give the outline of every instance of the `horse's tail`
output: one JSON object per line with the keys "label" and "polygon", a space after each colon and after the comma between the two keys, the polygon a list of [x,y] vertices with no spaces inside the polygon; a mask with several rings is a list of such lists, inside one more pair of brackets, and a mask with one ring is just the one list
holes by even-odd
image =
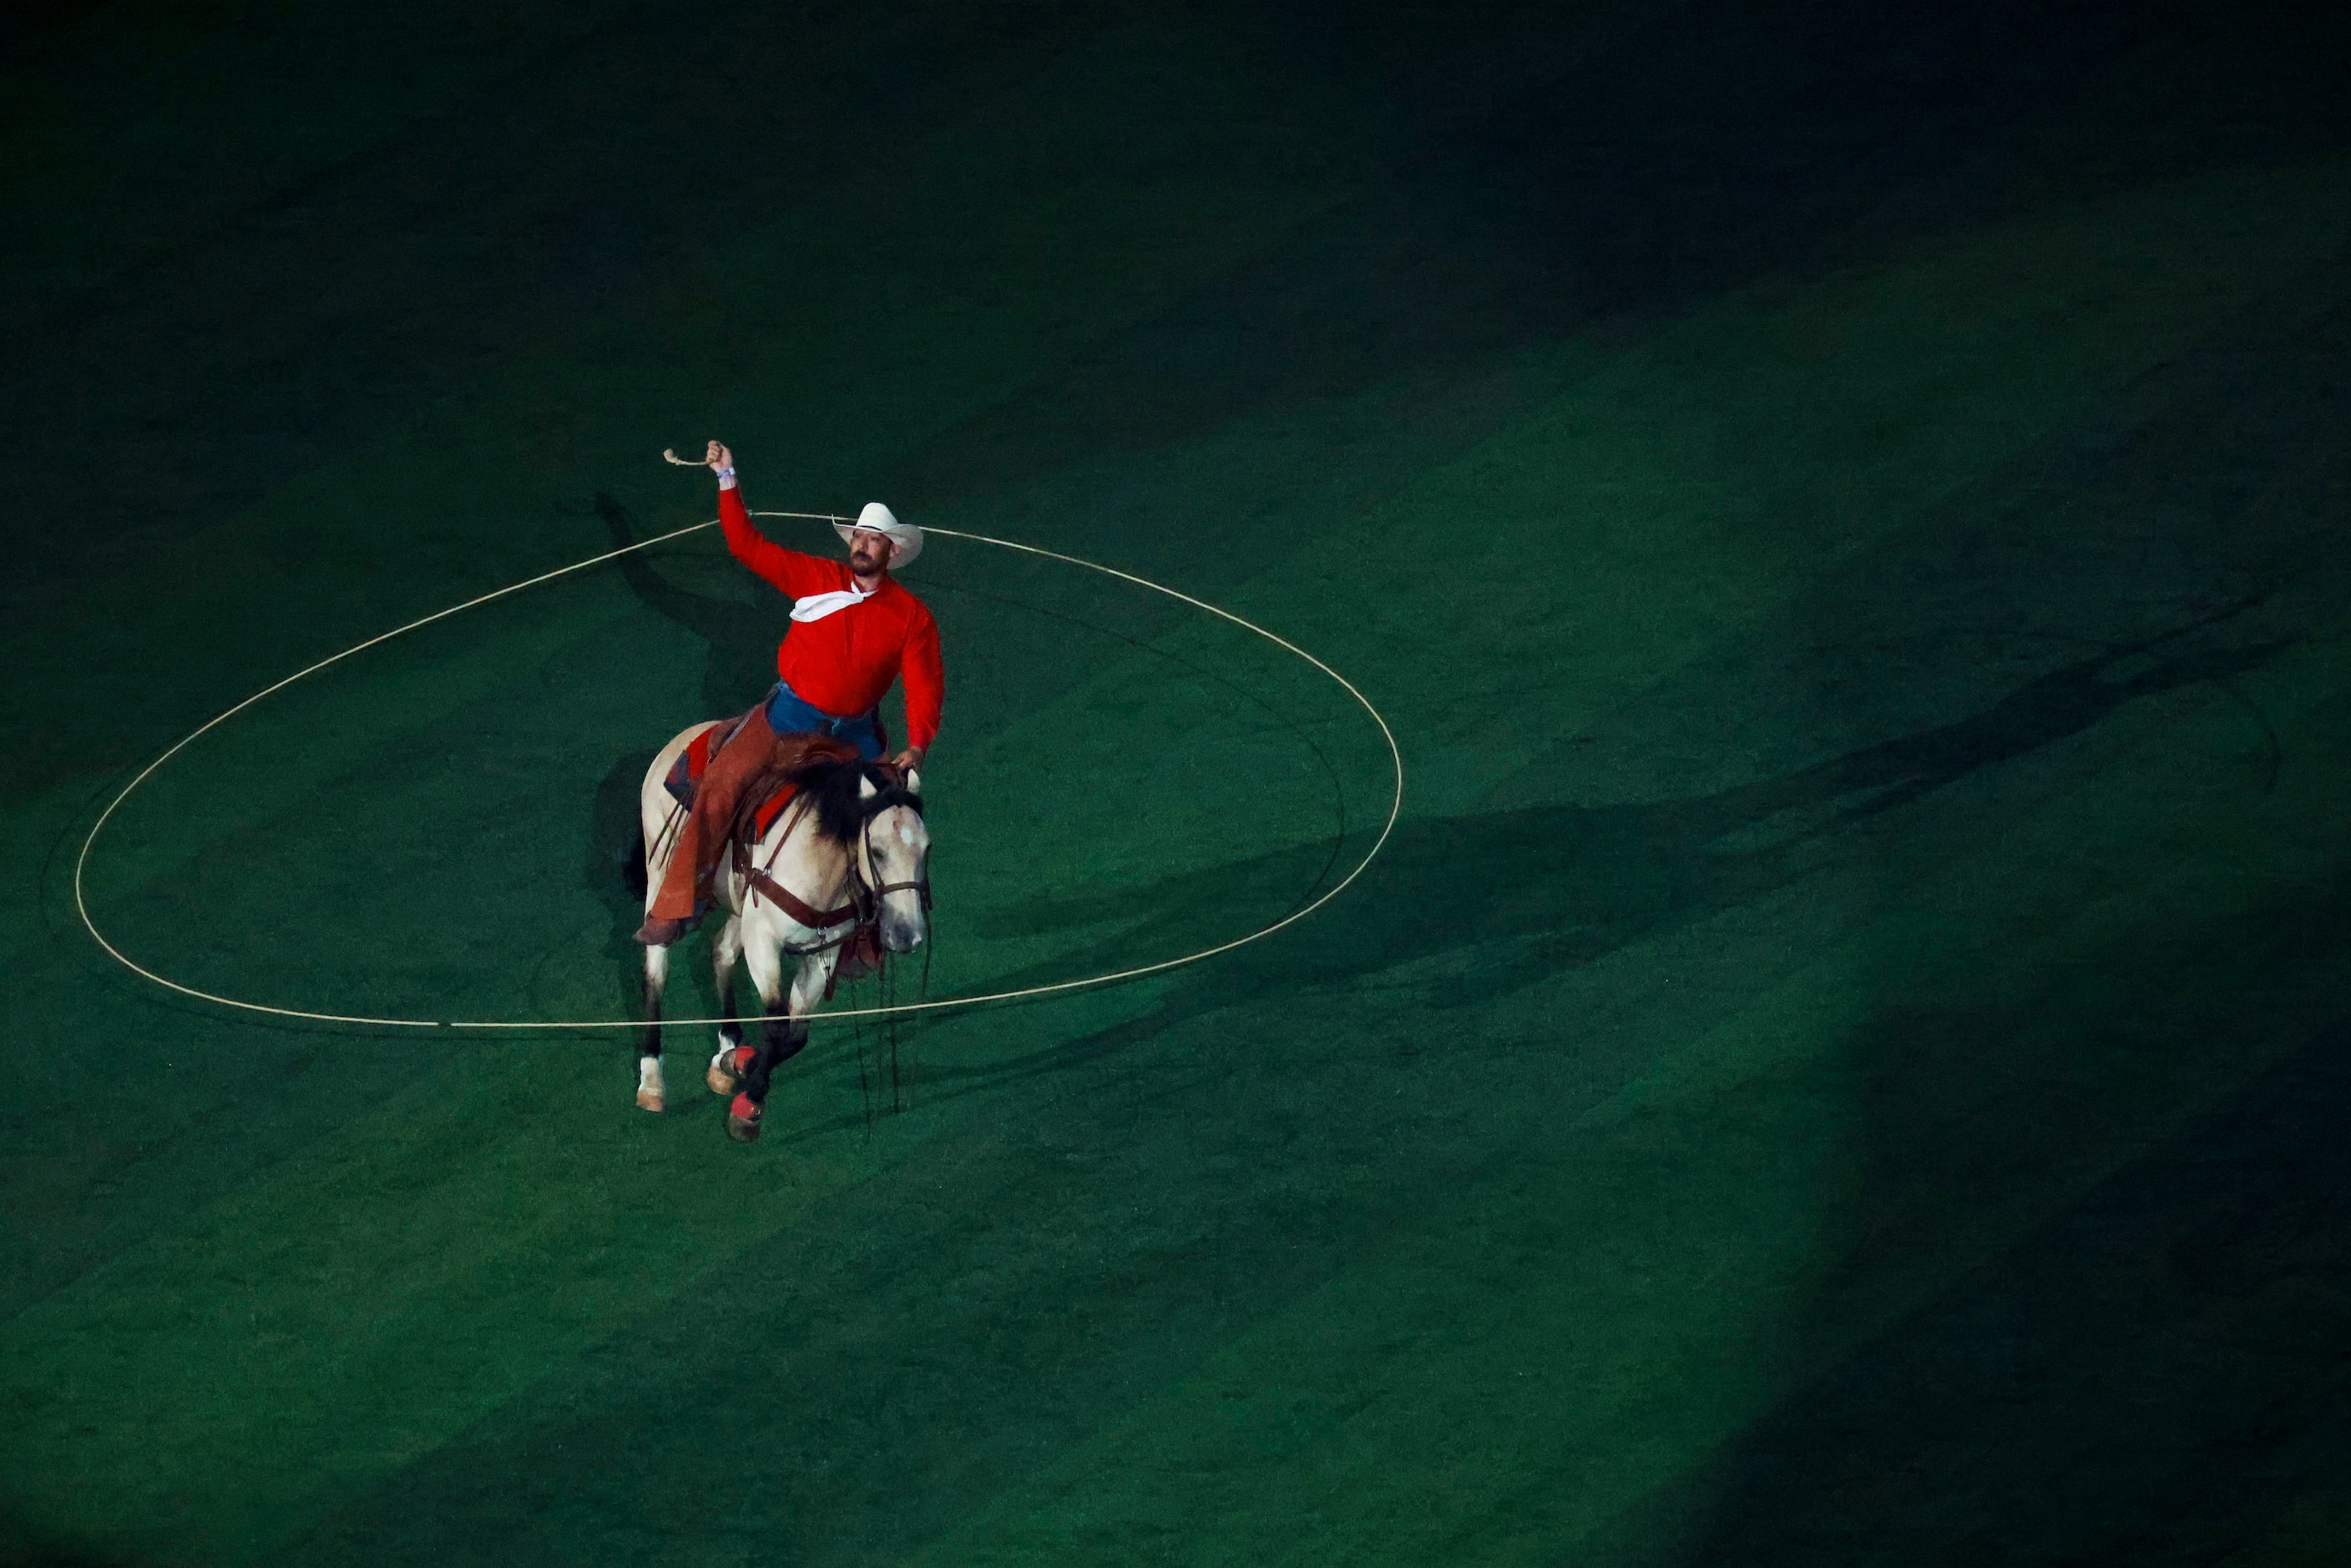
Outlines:
{"label": "horse's tail", "polygon": [[641,821],[624,854],[622,871],[624,885],[631,897],[642,904],[648,891],[648,878],[646,863],[647,843]]}

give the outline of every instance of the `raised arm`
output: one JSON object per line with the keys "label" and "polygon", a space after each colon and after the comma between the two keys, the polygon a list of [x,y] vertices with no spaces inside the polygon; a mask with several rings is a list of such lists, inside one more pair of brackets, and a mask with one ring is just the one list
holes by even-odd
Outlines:
{"label": "raised arm", "polygon": [[712,441],[706,460],[718,475],[720,523],[728,549],[739,561],[779,591],[795,599],[836,588],[835,575],[822,559],[777,545],[758,532],[741,497],[731,453],[721,444]]}

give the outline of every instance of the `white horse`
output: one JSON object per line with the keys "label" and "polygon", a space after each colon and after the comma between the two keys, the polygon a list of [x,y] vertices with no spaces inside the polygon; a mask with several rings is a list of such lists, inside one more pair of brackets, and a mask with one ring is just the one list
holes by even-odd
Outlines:
{"label": "white horse", "polygon": [[[810,1015],[825,992],[843,946],[861,925],[872,921],[886,951],[910,953],[927,938],[929,836],[922,814],[918,776],[824,753],[794,771],[799,791],[745,857],[729,852],[712,876],[712,888],[726,917],[714,945],[715,988],[724,1024],[705,1081],[715,1092],[732,1097],[726,1129],[739,1142],[757,1140],[772,1070],[807,1044]],[[663,879],[684,810],[664,788],[673,763],[706,725],[695,725],[664,747],[646,771],[640,796],[647,907]],[[653,1113],[664,1109],[660,1014],[670,955],[667,946],[647,946],[644,956],[645,1031],[641,1044],[637,1104]],[[746,1051],[735,1012],[731,976],[738,956],[747,962],[765,1012],[759,1045]]]}

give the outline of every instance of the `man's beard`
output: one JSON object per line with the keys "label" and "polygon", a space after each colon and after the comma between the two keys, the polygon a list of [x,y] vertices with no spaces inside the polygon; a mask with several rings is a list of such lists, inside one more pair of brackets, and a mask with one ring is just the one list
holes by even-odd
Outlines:
{"label": "man's beard", "polygon": [[861,575],[869,575],[881,569],[877,554],[869,550],[858,549],[852,552],[851,562],[854,571]]}

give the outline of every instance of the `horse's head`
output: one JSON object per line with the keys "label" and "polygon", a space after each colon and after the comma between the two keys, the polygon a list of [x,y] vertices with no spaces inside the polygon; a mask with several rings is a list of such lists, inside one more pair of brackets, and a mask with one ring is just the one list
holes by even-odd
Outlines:
{"label": "horse's head", "polygon": [[922,813],[918,774],[909,769],[900,779],[884,773],[882,785],[869,770],[861,782],[860,803],[862,822],[858,840],[858,875],[879,904],[879,935],[883,946],[893,953],[910,953],[926,939],[930,900],[927,862],[930,841]]}

